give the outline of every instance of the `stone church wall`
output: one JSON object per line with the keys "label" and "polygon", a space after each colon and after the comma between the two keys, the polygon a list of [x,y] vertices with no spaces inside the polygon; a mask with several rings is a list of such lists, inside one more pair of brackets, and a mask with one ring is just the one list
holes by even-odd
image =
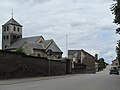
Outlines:
{"label": "stone church wall", "polygon": [[[43,58],[30,56],[26,56],[26,55],[14,52],[0,50],[0,79],[15,78],[23,78],[28,77],[43,76],[48,76],[49,74],[49,60],[47,58]],[[61,62],[61,60],[50,60],[50,66],[51,70],[50,74],[53,75],[62,75],[66,74],[66,62]]]}

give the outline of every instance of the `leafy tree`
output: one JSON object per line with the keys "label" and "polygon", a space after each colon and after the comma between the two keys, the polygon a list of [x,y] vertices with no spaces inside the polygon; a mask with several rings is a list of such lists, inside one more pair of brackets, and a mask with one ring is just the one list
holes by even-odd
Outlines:
{"label": "leafy tree", "polygon": [[98,60],[98,54],[95,54],[95,59]]}
{"label": "leafy tree", "polygon": [[112,0],[116,2],[117,3],[112,4],[110,10],[111,8],[112,14],[116,15],[115,16],[114,23],[119,24],[120,24],[120,0]]}
{"label": "leafy tree", "polygon": [[120,39],[117,44],[119,45],[117,47],[116,45],[116,49],[117,57],[120,64]]}
{"label": "leafy tree", "polygon": [[[115,15],[114,22],[115,23],[118,25],[120,25],[120,0],[112,0],[116,2],[110,6],[112,7],[110,8],[113,14]],[[119,61],[120,64],[120,39],[117,43],[118,46],[116,48],[117,57]],[[117,34],[120,34],[120,28],[117,28],[116,31]]]}
{"label": "leafy tree", "polygon": [[100,58],[98,61],[99,65],[98,63],[98,67],[99,71],[104,70],[102,69],[106,68],[106,64],[103,58]]}

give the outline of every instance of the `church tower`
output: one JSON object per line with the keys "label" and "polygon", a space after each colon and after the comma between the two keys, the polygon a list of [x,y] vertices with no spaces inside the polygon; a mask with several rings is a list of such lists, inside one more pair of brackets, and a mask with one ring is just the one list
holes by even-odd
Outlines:
{"label": "church tower", "polygon": [[3,25],[2,26],[2,50],[5,50],[6,49],[17,40],[20,38],[22,38],[22,25],[20,25],[17,21],[13,19],[13,16],[10,20]]}

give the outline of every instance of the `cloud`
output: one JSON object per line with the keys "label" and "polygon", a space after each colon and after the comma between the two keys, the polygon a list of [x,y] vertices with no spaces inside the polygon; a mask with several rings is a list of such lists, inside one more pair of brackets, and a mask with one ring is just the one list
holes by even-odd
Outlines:
{"label": "cloud", "polygon": [[[84,49],[89,52],[93,53],[100,53],[105,51],[106,52],[99,56],[105,57],[110,55],[106,53],[112,53],[113,57],[115,57],[115,52],[116,40],[118,39],[115,34],[115,30],[116,26],[112,23],[113,21],[114,16],[111,14],[110,7],[113,1],[107,0],[91,0],[93,1],[85,0],[5,0],[0,2],[0,13],[1,11],[0,20],[0,25],[4,24],[6,21],[10,19],[11,15],[11,11],[12,7],[14,10],[14,17],[19,23],[23,25],[23,35],[24,37],[29,36],[41,35],[45,37],[46,39],[50,39],[53,38],[61,49],[63,50],[65,56],[66,54],[66,35],[68,35],[68,49]],[[1,38],[1,34],[0,33],[0,36]]]}

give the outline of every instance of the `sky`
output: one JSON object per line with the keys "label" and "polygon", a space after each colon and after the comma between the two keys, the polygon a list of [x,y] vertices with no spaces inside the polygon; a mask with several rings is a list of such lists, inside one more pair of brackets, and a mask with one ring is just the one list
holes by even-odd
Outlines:
{"label": "sky", "polygon": [[[119,39],[119,35],[115,34],[115,30],[118,26],[117,25],[113,23],[113,20],[114,16],[110,10],[110,5],[114,3],[114,1],[112,0],[0,0],[0,24],[1,26],[7,22],[12,16],[12,8],[14,14],[13,16],[15,20],[17,20],[22,26],[23,24],[23,37],[40,36],[42,35],[45,39],[54,39],[54,40],[63,52],[63,56],[67,56],[67,50],[78,50],[83,49],[88,52],[94,56],[97,53],[99,56],[99,58],[104,58],[106,62],[111,63],[112,60],[116,58],[116,54],[115,50],[117,41]],[[2,26],[0,29],[0,47],[1,49],[2,39]]]}

